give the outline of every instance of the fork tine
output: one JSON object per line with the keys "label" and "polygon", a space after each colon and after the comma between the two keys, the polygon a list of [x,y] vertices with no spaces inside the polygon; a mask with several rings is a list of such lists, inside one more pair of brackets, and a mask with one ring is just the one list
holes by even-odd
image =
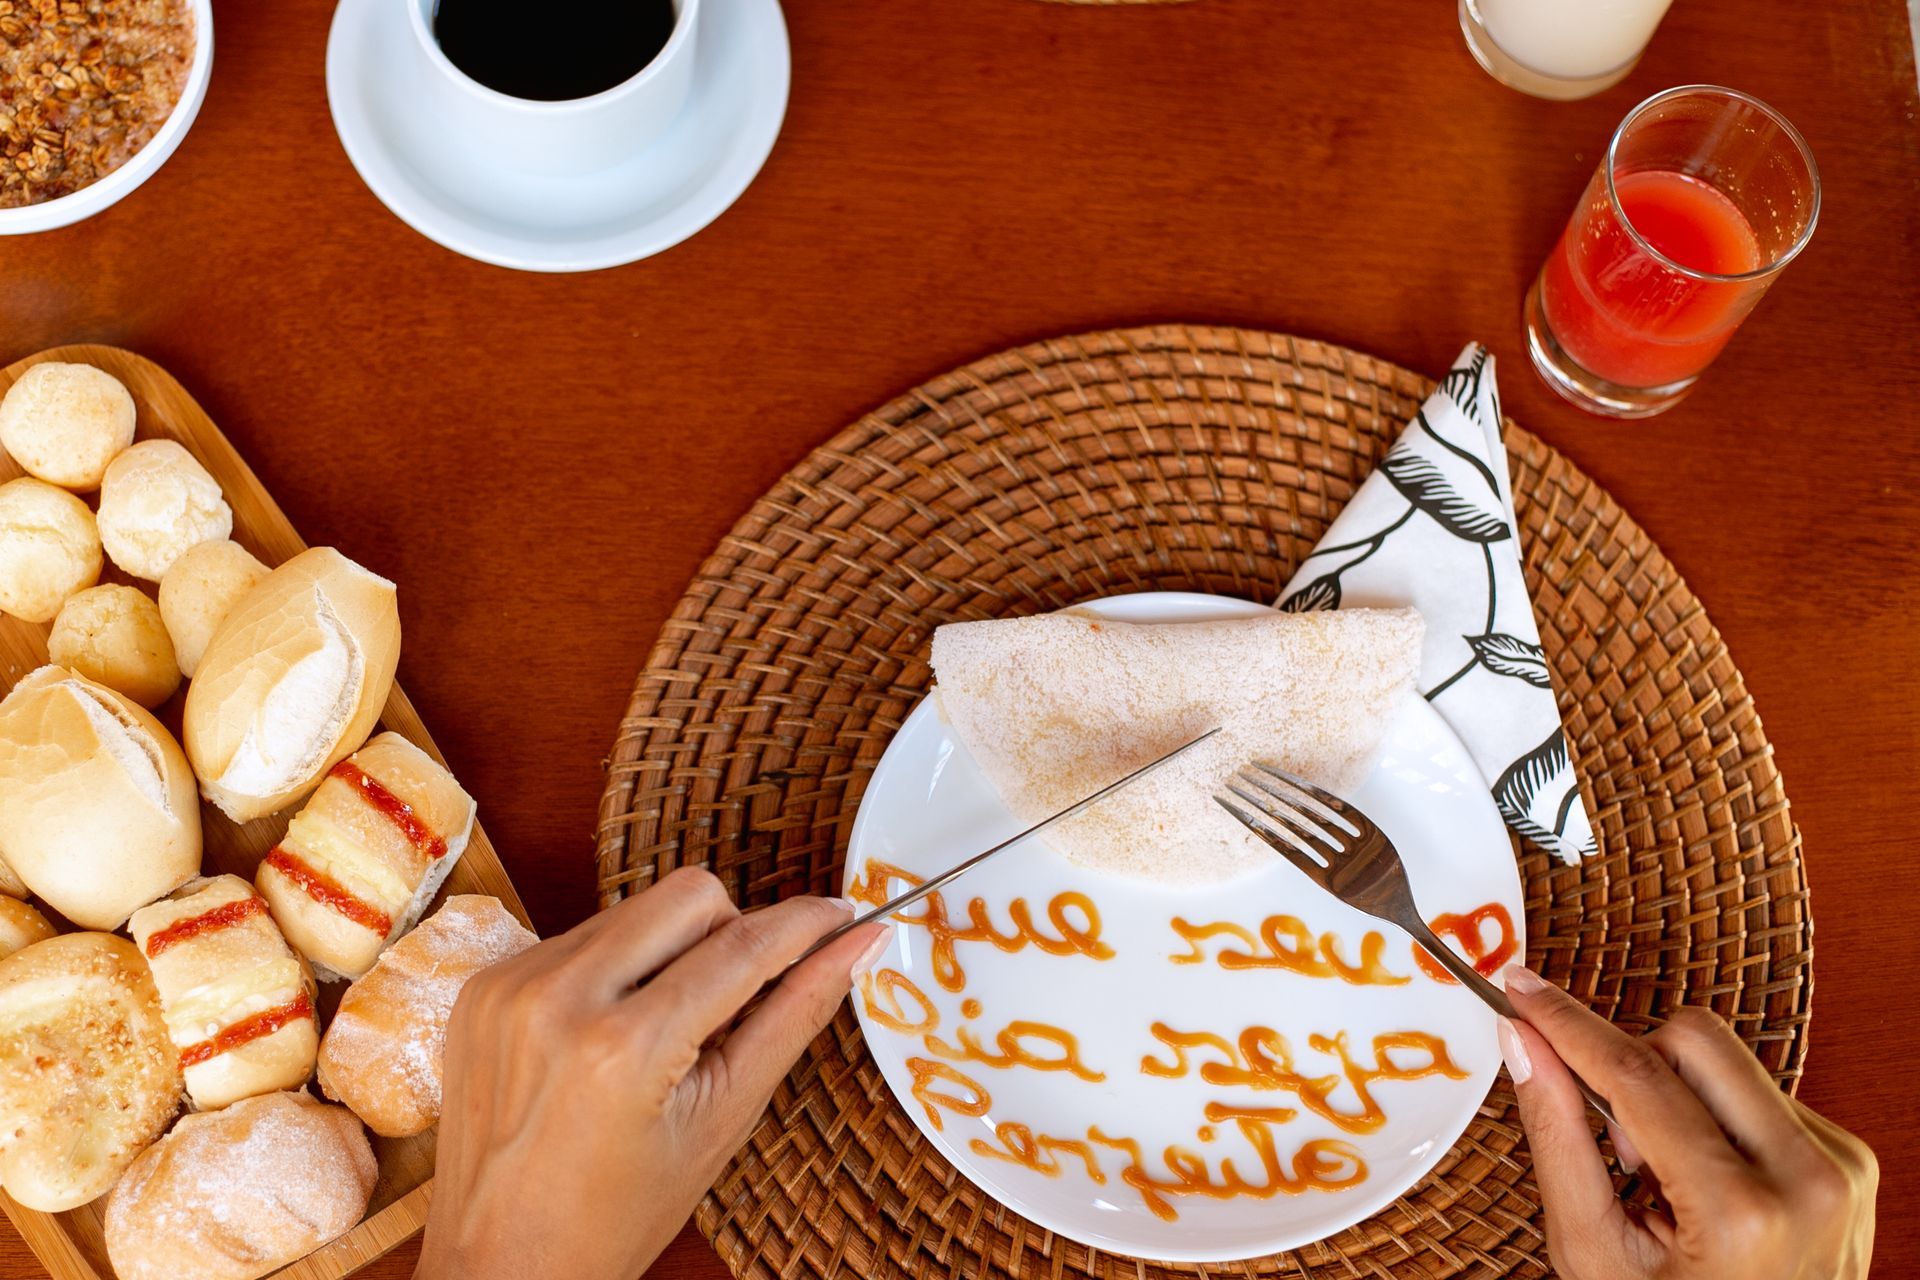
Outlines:
{"label": "fork tine", "polygon": [[[1324,863],[1329,862],[1329,853],[1338,851],[1341,846],[1300,818],[1297,814],[1267,797],[1248,789],[1244,781],[1236,776],[1225,784],[1231,793],[1252,806],[1265,820],[1265,825],[1313,858]],[[1330,841],[1326,846],[1316,845],[1316,837]]]}
{"label": "fork tine", "polygon": [[1315,860],[1309,847],[1290,831],[1271,821],[1264,821],[1227,798],[1217,794],[1212,798],[1234,817],[1257,834],[1270,835],[1276,839],[1284,840],[1294,848],[1282,847],[1267,841],[1271,848],[1316,883],[1324,886],[1327,867]]}
{"label": "fork tine", "polygon": [[[1339,797],[1303,778],[1270,764],[1254,761],[1246,767],[1284,785],[1296,794],[1280,798],[1289,799],[1353,835],[1361,834],[1359,829],[1345,816],[1352,808]],[[1263,789],[1271,789],[1261,782]]]}
{"label": "fork tine", "polygon": [[1312,819],[1301,813],[1292,797],[1281,794],[1243,769],[1229,784],[1230,788],[1276,821],[1282,822],[1311,841],[1324,845],[1326,849],[1315,849],[1316,854],[1322,854],[1327,850],[1340,851],[1345,849],[1346,838],[1338,833],[1328,831]]}

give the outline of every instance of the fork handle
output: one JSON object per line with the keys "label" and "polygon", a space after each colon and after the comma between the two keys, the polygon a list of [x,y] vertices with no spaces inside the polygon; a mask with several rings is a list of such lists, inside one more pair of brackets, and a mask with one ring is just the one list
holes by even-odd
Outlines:
{"label": "fork handle", "polygon": [[[1510,1020],[1525,1021],[1517,1013],[1504,991],[1494,985],[1437,938],[1423,920],[1413,920],[1418,927],[1409,929],[1416,941],[1457,979],[1499,1015]],[[1570,1069],[1574,1082],[1590,1106],[1610,1124],[1619,1127],[1606,1098]]]}

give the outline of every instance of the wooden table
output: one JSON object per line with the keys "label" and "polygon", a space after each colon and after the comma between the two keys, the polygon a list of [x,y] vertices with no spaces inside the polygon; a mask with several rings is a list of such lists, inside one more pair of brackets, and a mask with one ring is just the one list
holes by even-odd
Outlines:
{"label": "wooden table", "polygon": [[[1871,1141],[1885,1161],[1878,1275],[1920,1274],[1920,1235],[1899,1209],[1920,1200],[1920,1111],[1908,1080],[1920,1046],[1910,899],[1920,734],[1920,138],[1910,37],[1901,0],[1754,7],[1740,0],[1681,0],[1627,82],[1583,104],[1544,104],[1498,87],[1468,59],[1447,0],[1208,0],[1168,7],[1084,8],[1023,1],[788,0],[796,86],[782,137],[756,185],[709,230],[652,261],[581,277],[521,275],[455,257],[395,220],[361,184],[334,138],[322,82],[329,0],[220,3],[214,82],[194,131],[161,173],[125,202],[82,226],[0,243],[1,362],[65,341],[121,343],[169,366],[223,426],[310,541],[334,543],[402,583],[405,685],[469,788],[543,932],[561,931],[594,910],[592,832],[604,753],[654,633],[702,557],[751,501],[812,446],[894,393],[979,354],[1061,332],[1178,318],[1265,327],[1330,338],[1436,375],[1468,337],[1488,342],[1502,361],[1506,409],[1598,477],[1660,542],[1710,607],[1763,710],[1803,832],[1819,927],[1817,1018],[1802,1098]],[[1557,402],[1527,368],[1520,299],[1619,117],[1647,92],[1696,79],[1729,83],[1766,97],[1806,131],[1826,181],[1819,234],[1690,402],[1651,425],[1607,425]],[[657,1267],[671,1280],[723,1280],[719,1261],[688,1231]],[[0,1224],[0,1276],[41,1274],[9,1229]],[[404,1248],[365,1274],[405,1276],[414,1253]]]}

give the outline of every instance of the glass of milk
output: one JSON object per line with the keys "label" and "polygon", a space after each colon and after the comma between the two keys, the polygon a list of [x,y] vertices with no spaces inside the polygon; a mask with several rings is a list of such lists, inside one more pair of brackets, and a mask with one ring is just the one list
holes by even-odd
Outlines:
{"label": "glass of milk", "polygon": [[1631,71],[1672,0],[1459,0],[1459,22],[1471,53],[1494,78],[1511,87],[1538,97],[1566,100],[1586,97],[1615,85]]}

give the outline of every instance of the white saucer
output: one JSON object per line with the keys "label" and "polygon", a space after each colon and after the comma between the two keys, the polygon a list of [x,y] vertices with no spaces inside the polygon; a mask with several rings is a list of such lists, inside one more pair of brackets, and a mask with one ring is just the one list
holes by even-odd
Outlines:
{"label": "white saucer", "polygon": [[[1073,864],[1038,839],[975,869],[939,897],[956,927],[970,920],[973,901],[1002,938],[1018,931],[1015,902],[1024,899],[1037,930],[1057,944],[1067,935],[1053,910],[1112,950],[1104,959],[1080,947],[1002,949],[981,939],[956,940],[943,958],[926,923],[902,923],[872,972],[890,1027],[858,988],[852,998],[868,1046],[905,1114],[963,1175],[1001,1203],[1049,1231],[1113,1253],[1180,1262],[1227,1262],[1304,1246],[1369,1217],[1419,1181],[1448,1151],[1482,1104],[1500,1066],[1493,1014],[1461,986],[1435,982],[1415,964],[1409,939],[1337,902],[1282,860],[1221,885],[1185,888],[1114,879]],[[1396,716],[1371,775],[1351,797],[1388,832],[1403,855],[1417,899],[1429,916],[1498,904],[1510,918],[1512,955],[1524,956],[1524,917],[1518,871],[1501,817],[1465,746],[1425,700],[1410,697]],[[859,806],[846,860],[848,894],[876,859],[924,879],[1020,829],[929,697],[914,709],[887,747]],[[1359,1133],[1272,1082],[1198,1079],[1200,1064],[1224,1061],[1220,1049],[1197,1049],[1191,1070],[1148,1072],[1143,1060],[1176,1057],[1152,1026],[1161,1021],[1176,1033],[1214,1033],[1235,1042],[1248,1027],[1268,1027],[1285,1038],[1306,1076],[1336,1072],[1335,1059],[1311,1044],[1313,1034],[1347,1033],[1356,1059],[1375,1065],[1383,1038],[1414,1031],[1441,1036],[1456,1074],[1376,1080],[1371,1089],[1385,1116],[1376,1129]],[[1160,1189],[1168,1218],[1128,1179],[1128,1159],[1092,1133],[1137,1140],[1145,1177],[1173,1182],[1170,1147],[1191,1150],[1211,1182],[1264,1179],[1256,1134],[1298,1175],[1295,1153],[1330,1141],[1366,1166],[1364,1179],[1336,1160],[1330,1182],[1289,1193],[1221,1199]],[[1266,919],[1285,916],[1356,963],[1363,937],[1377,935],[1382,965],[1401,985],[1355,985],[1332,974],[1288,971],[1245,935],[1185,942],[1173,921],[1261,930]],[[1257,614],[1264,606],[1220,597],[1148,592],[1083,605],[1105,618],[1166,623]],[[1006,1034],[1037,1023],[1073,1034],[1086,1075],[1007,1060]],[[1206,1118],[1206,1106],[1284,1107],[1299,1114],[1250,1131]],[[950,1076],[933,1087],[963,1105],[915,1100],[916,1075],[951,1067],[978,1089],[978,1101]],[[1008,1160],[1010,1135],[1029,1144],[1041,1133],[1077,1148],[1039,1153],[1044,1169]],[[1350,1122],[1362,1103],[1348,1083],[1326,1099]],[[1063,1050],[1025,1030],[1015,1041],[1058,1065]],[[1415,1069],[1427,1061],[1424,1048],[1391,1049],[1396,1065]],[[1232,965],[1229,949],[1261,964]],[[1098,915],[1066,905],[1074,893]]]}
{"label": "white saucer", "polygon": [[327,54],[327,89],[333,120],[350,161],[376,196],[407,224],[447,248],[479,260],[515,269],[550,272],[585,271],[620,265],[663,251],[701,230],[729,207],[755,178],[780,131],[788,97],[791,67],[786,25],[778,0],[704,0],[691,98],[665,137],[623,163],[583,177],[550,177],[519,172],[508,157],[488,153],[484,140],[457,133],[418,108],[418,95],[409,94],[411,34],[404,0],[341,0],[332,23]]}

